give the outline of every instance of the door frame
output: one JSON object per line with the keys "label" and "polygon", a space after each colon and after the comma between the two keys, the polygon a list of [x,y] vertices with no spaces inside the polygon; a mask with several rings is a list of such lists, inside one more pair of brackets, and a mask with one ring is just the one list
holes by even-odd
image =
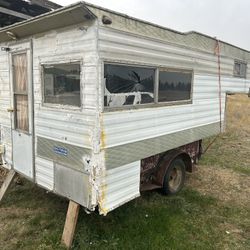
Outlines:
{"label": "door frame", "polygon": [[[16,129],[15,119],[15,114],[13,111],[10,116],[11,118],[11,124],[12,146],[12,168],[17,172],[31,180],[35,181],[35,151],[34,128],[34,94],[33,89],[34,91],[33,84],[33,45],[32,40],[25,40],[20,42],[9,45],[10,49],[9,56],[9,65],[10,87],[10,106],[14,111],[15,105],[14,94],[14,90],[13,67],[13,56],[16,55],[25,53],[27,57],[27,77],[28,81],[27,86],[28,92],[27,90],[28,98],[28,105],[29,127],[29,132],[21,131]],[[31,136],[32,143],[32,151],[31,155],[32,159],[32,176],[28,176],[22,173],[15,169],[14,162],[14,153],[13,146],[14,140],[13,135],[14,131],[25,134],[26,135]]]}

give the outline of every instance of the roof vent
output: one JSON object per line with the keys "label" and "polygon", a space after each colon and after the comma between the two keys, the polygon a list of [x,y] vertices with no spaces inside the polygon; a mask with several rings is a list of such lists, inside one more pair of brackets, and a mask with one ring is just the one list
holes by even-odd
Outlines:
{"label": "roof vent", "polygon": [[102,20],[103,24],[108,25],[112,24],[112,19],[109,17],[104,15],[102,18]]}

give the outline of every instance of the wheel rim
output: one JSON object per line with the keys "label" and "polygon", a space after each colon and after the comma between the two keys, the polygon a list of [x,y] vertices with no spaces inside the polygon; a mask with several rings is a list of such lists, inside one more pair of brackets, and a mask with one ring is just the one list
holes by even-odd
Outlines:
{"label": "wheel rim", "polygon": [[177,191],[179,188],[181,184],[182,180],[182,174],[181,167],[179,166],[175,166],[171,171],[169,177],[169,188],[174,191]]}

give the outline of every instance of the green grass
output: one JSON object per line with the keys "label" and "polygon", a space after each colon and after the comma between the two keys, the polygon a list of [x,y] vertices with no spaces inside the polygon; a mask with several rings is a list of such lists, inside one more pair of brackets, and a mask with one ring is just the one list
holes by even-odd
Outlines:
{"label": "green grass", "polygon": [[[202,185],[210,185],[209,178],[202,174],[202,167],[214,166],[207,173],[212,177],[214,168],[229,172],[237,173],[244,179],[249,177],[250,173],[249,151],[250,147],[249,128],[249,121],[238,120],[239,114],[234,104],[229,112],[234,119],[233,125],[239,122],[239,126],[229,128],[227,133],[220,136],[203,157],[201,161],[200,175],[191,175],[190,179],[191,183],[184,188],[181,193],[175,196],[164,196],[158,191],[146,192],[140,197],[128,203],[109,213],[106,217],[100,216],[96,213],[88,215],[81,209],[72,249],[180,249],[200,249],[204,250],[225,249],[250,249],[250,205],[250,197],[242,206],[242,199],[238,202],[233,199],[229,200],[219,199],[218,194],[223,197],[223,187],[226,183],[221,184],[221,188],[215,195],[212,185],[210,192],[202,192]],[[65,249],[60,244],[68,204],[66,200],[47,192],[24,179],[23,185],[13,184],[4,199],[0,206],[0,249]],[[237,186],[236,197],[240,197],[242,191],[250,185],[245,181],[244,186]],[[249,112],[250,108],[244,102],[239,109],[245,108],[245,112]],[[196,177],[198,182],[195,186],[192,182]],[[249,101],[245,101],[249,106]],[[230,178],[226,181],[230,182]]]}
{"label": "green grass", "polygon": [[[164,196],[159,191],[146,192],[139,198],[113,211],[104,218],[95,213],[88,215],[81,210],[73,245],[73,249],[223,249],[226,244],[231,249],[242,249],[246,246],[250,246],[250,242],[246,240],[248,236],[243,234],[238,240],[226,234],[226,229],[222,225],[226,222],[242,229],[244,233],[248,233],[250,221],[244,218],[250,218],[250,210],[243,209],[227,204],[223,204],[214,198],[197,192],[189,188],[185,188],[179,195],[170,197]],[[67,201],[49,193],[24,180],[24,186],[12,186],[1,205],[0,220],[6,225],[0,235],[0,249],[63,249],[60,243],[67,207]]]}
{"label": "green grass", "polygon": [[65,216],[65,212],[67,208],[67,202],[59,197],[52,194],[48,194],[43,190],[31,183],[23,179],[23,185],[12,185],[12,186],[2,203],[0,209],[0,221],[7,226],[0,235],[0,249],[60,249],[60,236],[64,223],[63,219]]}

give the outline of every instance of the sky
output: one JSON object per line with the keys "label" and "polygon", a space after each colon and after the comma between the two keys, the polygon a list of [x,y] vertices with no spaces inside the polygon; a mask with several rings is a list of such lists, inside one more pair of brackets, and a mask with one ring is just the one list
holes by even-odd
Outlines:
{"label": "sky", "polygon": [[[120,12],[144,20],[170,28],[178,31],[185,32],[194,30],[219,39],[250,51],[250,0],[152,0],[107,0],[103,1],[99,0],[87,0],[87,2]],[[79,1],[69,0],[52,0],[52,1],[64,6]]]}

